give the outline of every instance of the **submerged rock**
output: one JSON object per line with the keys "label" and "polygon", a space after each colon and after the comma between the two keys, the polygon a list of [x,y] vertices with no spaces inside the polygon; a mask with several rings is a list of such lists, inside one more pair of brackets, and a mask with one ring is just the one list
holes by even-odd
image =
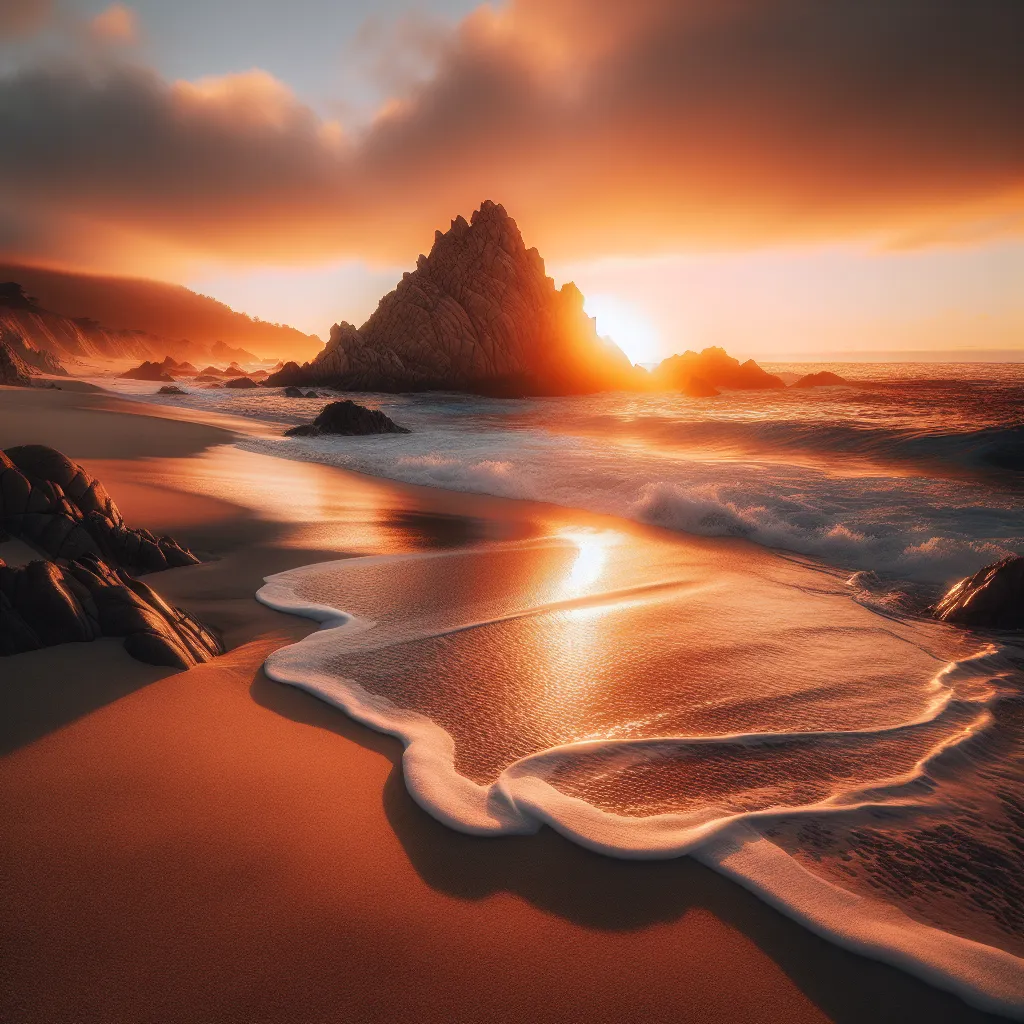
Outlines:
{"label": "submerged rock", "polygon": [[248,377],[241,377],[226,381],[222,386],[226,388],[245,389],[256,388],[262,386]]}
{"label": "submerged rock", "polygon": [[284,388],[283,394],[288,397],[307,397],[298,386],[288,386]]}
{"label": "submerged rock", "polygon": [[184,395],[188,393],[176,385],[166,385],[159,388],[157,394],[176,395]]}
{"label": "submerged rock", "polygon": [[119,567],[142,573],[198,563],[199,558],[168,536],[158,538],[147,530],[130,529],[124,522],[116,506],[101,484],[81,467],[50,447],[30,445],[10,448],[0,452],[0,529],[30,544],[50,557],[71,560],[87,554],[102,558]]}
{"label": "submerged rock", "polygon": [[89,641],[103,637],[124,637],[125,650],[134,658],[148,663],[186,669],[224,653],[220,640],[188,613],[167,604],[151,588],[92,554],[85,554],[61,566],[45,561],[34,561],[19,567],[9,567],[0,558],[0,655],[10,655],[64,643]]}
{"label": "submerged rock", "polygon": [[370,410],[347,399],[328,404],[311,424],[294,427],[286,431],[286,436],[313,436],[328,434],[351,436],[390,433],[410,433],[408,429],[395,424],[388,416],[378,410]]}
{"label": "submerged rock", "polygon": [[988,565],[972,576],[956,583],[931,610],[934,617],[944,621],[974,628],[1005,630],[1024,630],[1024,556],[1014,555]]}
{"label": "submerged rock", "polygon": [[808,374],[800,378],[791,385],[793,388],[806,388],[844,385],[849,383],[846,379],[830,371],[820,371],[820,372]]}

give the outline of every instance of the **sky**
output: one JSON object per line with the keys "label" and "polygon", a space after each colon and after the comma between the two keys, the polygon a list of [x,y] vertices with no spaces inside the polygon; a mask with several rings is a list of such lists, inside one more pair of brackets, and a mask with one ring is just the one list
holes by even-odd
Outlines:
{"label": "sky", "polygon": [[712,344],[762,359],[1024,350],[1024,6],[1019,0],[560,0],[512,0],[506,3],[303,0],[136,0],[132,5],[88,0],[0,0],[0,255],[29,262],[179,281],[250,313],[326,337],[334,321],[361,323],[440,229],[487,198],[503,203],[558,283],[573,279],[587,298],[586,308],[636,362]]}

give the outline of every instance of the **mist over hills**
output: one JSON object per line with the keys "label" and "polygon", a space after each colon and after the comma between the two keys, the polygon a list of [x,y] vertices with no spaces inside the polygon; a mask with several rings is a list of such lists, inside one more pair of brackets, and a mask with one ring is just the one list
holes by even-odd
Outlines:
{"label": "mist over hills", "polygon": [[86,321],[118,341],[109,345],[100,338],[91,354],[102,356],[109,347],[109,357],[145,358],[164,355],[232,358],[230,350],[243,349],[262,358],[311,359],[322,347],[320,339],[287,326],[256,320],[220,302],[179,285],[143,279],[76,273],[14,263],[0,263],[0,281],[17,281],[44,311],[90,326]]}

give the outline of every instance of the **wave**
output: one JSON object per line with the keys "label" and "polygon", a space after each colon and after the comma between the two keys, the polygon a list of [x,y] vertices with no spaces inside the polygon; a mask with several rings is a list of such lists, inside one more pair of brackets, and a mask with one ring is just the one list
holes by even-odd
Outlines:
{"label": "wave", "polygon": [[[773,823],[796,819],[813,822],[876,813],[908,815],[926,804],[946,761],[988,737],[1004,694],[1005,663],[996,649],[944,666],[926,687],[931,696],[920,713],[896,724],[853,730],[757,732],[717,735],[603,738],[558,744],[518,757],[487,782],[475,782],[457,769],[456,739],[437,721],[371,690],[339,671],[338,648],[357,643],[373,649],[380,624],[311,600],[303,581],[332,570],[321,564],[269,577],[257,597],[265,605],[320,621],[321,630],[266,659],[269,678],[307,691],[377,731],[397,737],[404,746],[402,765],[408,792],[428,813],[452,828],[474,835],[532,834],[545,824],[582,846],[617,858],[648,859],[690,855],[742,884],[770,904],[837,945],[902,968],[984,1010],[1024,1020],[1024,962],[1007,951],[925,923],[893,904],[835,883],[768,838]],[[692,782],[694,767],[713,772],[716,787],[723,778],[756,778],[757,784],[719,792],[714,801],[687,792],[673,774],[683,766]],[[663,778],[668,772],[671,807],[657,800],[630,806],[615,788],[636,792],[644,777]],[[400,564],[387,556],[339,562],[344,574],[367,566],[415,564],[417,555]],[[900,754],[881,775],[875,763],[881,750]],[[814,766],[810,773],[799,770],[804,761]],[[774,769],[779,782],[765,781]]]}

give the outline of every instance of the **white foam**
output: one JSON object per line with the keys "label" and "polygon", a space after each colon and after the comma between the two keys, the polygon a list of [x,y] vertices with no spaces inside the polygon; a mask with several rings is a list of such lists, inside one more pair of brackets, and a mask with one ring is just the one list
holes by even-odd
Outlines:
{"label": "white foam", "polygon": [[[428,717],[399,707],[355,682],[320,670],[337,644],[338,632],[373,626],[322,604],[302,603],[293,586],[308,571],[323,571],[323,564],[271,576],[256,597],[270,607],[307,616],[322,624],[320,631],[269,656],[265,667],[269,678],[306,690],[377,731],[397,737],[404,745],[402,765],[408,791],[423,809],[453,829],[480,836],[531,834],[545,824],[588,849],[623,859],[668,858],[688,854],[739,882],[762,899],[823,937],[847,949],[892,964],[957,995],[977,1008],[1024,1020],[1024,962],[1002,950],[921,924],[890,905],[850,893],[811,873],[754,829],[755,823],[785,815],[873,806],[876,799],[891,807],[893,795],[922,775],[926,761],[985,727],[989,716],[983,705],[954,699],[944,680],[957,667],[948,665],[934,682],[935,701],[921,718],[887,731],[913,730],[947,715],[963,718],[954,738],[941,743],[906,776],[874,783],[870,789],[804,806],[734,814],[668,813],[637,817],[615,814],[557,790],[543,776],[558,760],[595,751],[618,750],[632,756],[647,748],[729,742],[751,744],[791,739],[813,740],[813,734],[591,741],[552,748],[514,762],[489,786],[480,785],[457,773],[454,738]],[[856,740],[860,733],[831,733]],[[887,787],[888,799],[878,796]]]}

